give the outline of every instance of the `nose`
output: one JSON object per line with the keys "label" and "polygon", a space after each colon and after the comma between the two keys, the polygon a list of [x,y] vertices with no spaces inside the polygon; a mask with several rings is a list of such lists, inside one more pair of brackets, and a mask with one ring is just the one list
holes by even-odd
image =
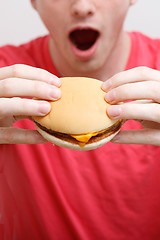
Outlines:
{"label": "nose", "polygon": [[93,1],[94,0],[74,0],[71,7],[71,12],[72,16],[82,18],[84,18],[88,16],[93,16],[95,12],[95,7]]}

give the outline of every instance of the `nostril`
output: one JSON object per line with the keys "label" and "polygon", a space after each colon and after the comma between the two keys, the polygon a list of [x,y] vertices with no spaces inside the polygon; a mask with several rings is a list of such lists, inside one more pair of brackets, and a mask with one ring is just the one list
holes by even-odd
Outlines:
{"label": "nostril", "polygon": [[83,11],[79,10],[81,11],[76,10],[73,12],[73,16],[77,16],[81,17],[92,16],[93,14],[93,12],[91,11],[85,11],[81,10]]}
{"label": "nostril", "polygon": [[71,12],[73,16],[79,17],[83,17],[90,16],[94,15],[94,6],[92,4],[81,1],[77,1],[79,2],[74,3],[74,5],[72,5]]}
{"label": "nostril", "polygon": [[73,13],[74,16],[78,16],[79,14],[77,10],[76,9]]}
{"label": "nostril", "polygon": [[92,16],[94,14],[93,11],[89,11],[88,14],[90,16]]}

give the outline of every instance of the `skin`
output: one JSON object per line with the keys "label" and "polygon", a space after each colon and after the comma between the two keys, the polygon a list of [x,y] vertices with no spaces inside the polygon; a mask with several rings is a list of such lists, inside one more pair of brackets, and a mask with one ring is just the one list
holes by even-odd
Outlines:
{"label": "skin", "polygon": [[[125,72],[122,72],[115,75],[102,84],[102,89],[107,92],[106,97],[106,101],[113,105],[108,110],[108,114],[111,118],[116,119],[121,119],[121,118],[126,120],[131,119],[139,121],[142,125],[144,129],[138,130],[129,130],[123,131],[116,136],[112,141],[116,143],[131,144],[150,144],[160,146],[160,99],[159,95],[160,89],[160,75],[159,71],[155,70],[145,67],[137,67],[139,68],[132,69]],[[129,100],[134,100],[134,101],[120,105],[114,105],[120,102],[126,101]]]}
{"label": "skin", "polygon": [[[0,143],[29,143],[27,144],[41,143],[45,142],[45,141],[36,130],[26,130],[10,127],[17,121],[25,118],[29,118],[35,115],[39,116],[43,116],[47,114],[50,110],[50,104],[43,100],[51,100],[58,99],[61,95],[59,88],[60,84],[60,80],[55,76],[44,70],[35,68],[29,66],[21,65],[15,65],[8,67],[0,68],[0,107]],[[32,99],[24,99],[20,97],[28,97],[32,98],[35,97],[41,99],[45,99],[40,101]]]}
{"label": "skin", "polygon": [[[121,106],[111,106],[108,110],[108,115],[112,118],[135,119],[143,123],[144,129],[135,131],[123,131],[114,138],[113,142],[122,143],[151,144],[160,145],[159,122],[159,98],[158,94],[160,86],[160,74],[158,71],[142,67],[123,72],[123,70],[126,64],[130,50],[130,41],[128,36],[123,30],[123,23],[128,10],[131,5],[135,4],[136,0],[74,0],[31,0],[32,5],[36,9],[50,33],[50,53],[54,63],[62,76],[85,76],[97,78],[103,80],[102,88],[107,92],[106,96],[106,100],[112,104],[123,101],[136,99],[135,102],[122,104]],[[50,110],[50,105],[44,100],[51,100],[58,99],[61,95],[59,88],[60,82],[58,78],[44,70],[22,65],[15,65],[0,69],[0,104],[3,108],[0,107],[0,143],[41,143],[45,141],[37,131],[12,128],[13,123],[20,119],[29,118],[34,115],[46,115]],[[68,34],[70,30],[78,25],[81,26],[91,26],[100,31],[101,36],[99,45],[95,54],[90,58],[84,61],[76,57],[72,51],[68,39]],[[39,101],[34,99],[24,99],[20,97],[28,97],[32,98],[33,96],[43,100]]]}
{"label": "skin", "polygon": [[[130,41],[127,34],[123,30],[122,26],[127,13],[128,9],[135,1],[127,0],[98,0],[71,0],[67,1],[63,0],[32,0],[32,6],[36,9],[51,35],[50,44],[50,52],[54,63],[62,76],[85,76],[97,78],[104,81],[114,74],[124,69],[128,57],[130,46]],[[76,57],[72,51],[68,37],[70,31],[76,27],[91,27],[97,29],[101,34],[99,47],[93,57],[84,61]],[[115,60],[119,55],[119,60],[115,67]]]}

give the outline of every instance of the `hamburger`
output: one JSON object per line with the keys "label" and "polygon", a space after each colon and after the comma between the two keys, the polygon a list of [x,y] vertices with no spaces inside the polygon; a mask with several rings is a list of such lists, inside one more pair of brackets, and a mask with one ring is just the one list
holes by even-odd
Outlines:
{"label": "hamburger", "polygon": [[42,117],[38,116],[34,116],[33,118],[36,127],[40,134],[46,139],[56,145],[63,147],[82,151],[95,149],[103,145],[112,139],[119,131],[122,125],[122,120],[114,120],[110,119],[107,115],[107,109],[109,105],[104,98],[106,93],[101,89],[102,82],[96,79],[81,77],[65,77],[61,79],[61,87],[62,96],[59,100],[55,101],[50,101],[51,107],[51,111],[47,115]]}

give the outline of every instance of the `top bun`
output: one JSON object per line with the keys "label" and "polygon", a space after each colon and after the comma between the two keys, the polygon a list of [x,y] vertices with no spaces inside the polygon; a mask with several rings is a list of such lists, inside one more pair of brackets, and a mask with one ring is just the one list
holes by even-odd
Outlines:
{"label": "top bun", "polygon": [[69,134],[82,134],[96,132],[108,128],[118,121],[116,120],[111,120],[107,115],[107,109],[109,105],[104,98],[106,93],[101,89],[102,82],[98,80],[90,78],[80,77],[66,77],[61,79],[62,84],[60,88],[62,92],[62,96],[59,100],[50,102],[51,106],[51,110],[50,113],[43,117],[34,117],[34,120],[46,128],[58,132]]}

